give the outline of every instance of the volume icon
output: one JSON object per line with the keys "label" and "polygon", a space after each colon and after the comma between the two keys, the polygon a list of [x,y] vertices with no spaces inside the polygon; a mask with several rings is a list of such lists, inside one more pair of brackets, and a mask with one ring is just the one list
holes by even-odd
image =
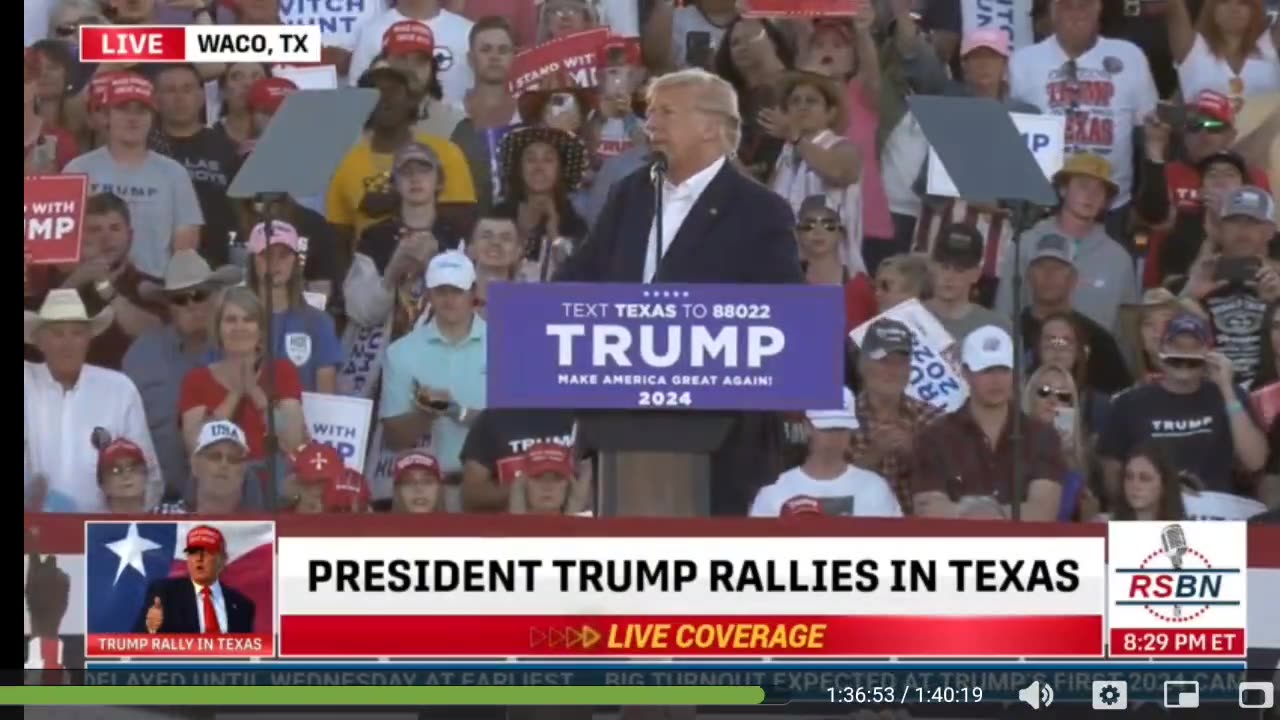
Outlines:
{"label": "volume icon", "polygon": [[1052,705],[1054,698],[1054,692],[1052,687],[1045,683],[1038,681],[1033,681],[1031,684],[1019,691],[1018,698],[1029,705],[1034,709],[1046,708]]}

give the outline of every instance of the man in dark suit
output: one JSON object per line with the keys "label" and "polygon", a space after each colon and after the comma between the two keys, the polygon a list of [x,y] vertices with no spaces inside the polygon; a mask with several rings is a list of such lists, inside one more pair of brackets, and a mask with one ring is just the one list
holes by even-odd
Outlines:
{"label": "man in dark suit", "polygon": [[226,544],[222,533],[213,527],[201,525],[188,532],[185,549],[188,577],[168,578],[153,582],[148,588],[145,603],[134,626],[135,633],[216,634],[253,632],[255,605],[249,598],[219,581],[219,576],[226,564]]}
{"label": "man in dark suit", "polygon": [[[556,277],[558,281],[651,283],[803,283],[792,211],[785,200],[738,169],[733,159],[742,129],[736,95],[730,83],[697,68],[660,76],[649,88],[646,127],[652,148],[668,159],[667,177],[663,184],[662,238],[657,237],[655,184],[647,167],[620,180],[611,192],[585,244],[563,263]],[[781,421],[776,415],[761,413],[736,413],[728,439],[712,457],[712,513],[743,516],[757,488],[774,481],[780,469],[776,454],[781,442]]]}

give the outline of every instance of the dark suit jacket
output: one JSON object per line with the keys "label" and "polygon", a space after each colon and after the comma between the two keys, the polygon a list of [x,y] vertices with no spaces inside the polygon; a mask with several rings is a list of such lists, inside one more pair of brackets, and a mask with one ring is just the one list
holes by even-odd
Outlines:
{"label": "dark suit jacket", "polygon": [[[765,186],[741,173],[731,162],[726,162],[692,207],[660,263],[654,281],[669,283],[803,283],[794,228],[795,219],[788,203]],[[560,267],[556,280],[584,282],[642,282],[655,206],[654,186],[645,167],[624,178],[614,188],[599,215],[586,243]]]}
{"label": "dark suit jacket", "polygon": [[[792,211],[786,201],[727,161],[691,208],[659,264],[654,281],[666,283],[722,283],[726,284],[803,283]],[[623,178],[611,192],[586,242],[562,265],[556,277],[557,281],[642,283],[655,207],[655,190],[646,167]],[[743,516],[759,487],[774,481],[781,470],[782,420],[776,413],[731,413],[732,424],[727,438],[711,458],[711,512],[716,515]],[[670,418],[674,423],[689,416],[678,413],[645,413],[646,419]],[[698,413],[708,419],[712,413]]]}
{"label": "dark suit jacket", "polygon": [[[191,580],[186,577],[162,579],[154,582],[148,587],[143,606],[134,625],[134,633],[146,633],[146,616],[156,597],[160,598],[163,615],[163,622],[158,633],[191,634],[200,634],[200,616],[201,612]],[[225,633],[253,633],[255,605],[249,598],[224,584],[220,585],[226,607],[227,627],[221,629]]]}

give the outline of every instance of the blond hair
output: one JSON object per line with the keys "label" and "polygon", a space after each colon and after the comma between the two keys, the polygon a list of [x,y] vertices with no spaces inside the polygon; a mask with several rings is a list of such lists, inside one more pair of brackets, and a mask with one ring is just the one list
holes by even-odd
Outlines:
{"label": "blond hair", "polygon": [[722,125],[722,138],[724,154],[732,155],[736,153],[741,137],[741,117],[739,112],[737,92],[729,82],[718,76],[700,68],[689,68],[657,77],[651,82],[646,92],[647,101],[651,106],[656,95],[662,91],[685,87],[695,88],[694,108],[697,112],[720,119]]}
{"label": "blond hair", "polygon": [[245,286],[234,286],[224,290],[219,297],[216,307],[211,319],[210,341],[216,350],[224,350],[220,329],[227,306],[233,306],[243,311],[257,322],[260,330],[260,345],[268,341],[265,335],[267,331],[267,326],[265,308],[257,294]]}
{"label": "blond hair", "polygon": [[1084,471],[1088,466],[1086,452],[1089,440],[1084,436],[1083,413],[1084,409],[1077,384],[1070,371],[1056,365],[1042,365],[1031,374],[1023,389],[1021,406],[1024,413],[1032,415],[1038,388],[1045,384],[1045,377],[1054,372],[1064,379],[1064,384],[1073,398],[1074,419],[1070,440],[1063,438],[1063,452],[1072,468]]}

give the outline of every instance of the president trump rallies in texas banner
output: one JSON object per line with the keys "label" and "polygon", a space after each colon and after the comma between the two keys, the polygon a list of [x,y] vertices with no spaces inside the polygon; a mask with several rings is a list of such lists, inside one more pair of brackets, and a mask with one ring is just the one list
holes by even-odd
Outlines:
{"label": "president trump rallies in texas banner", "polygon": [[[785,200],[743,172],[734,160],[742,126],[735,89],[725,79],[694,67],[656,78],[648,89],[646,129],[652,153],[650,164],[619,181],[611,192],[586,242],[561,265],[555,280],[577,282],[775,284],[804,282],[794,230],[794,214]],[[780,444],[781,422],[776,416],[762,413],[740,413],[727,440],[712,458],[712,513],[741,516],[758,488],[773,481],[780,470],[769,461],[769,449]]]}
{"label": "president trump rallies in texas banner", "polygon": [[247,596],[221,583],[218,578],[227,562],[226,540],[220,531],[208,525],[199,525],[188,531],[185,550],[188,577],[165,578],[151,583],[147,590],[145,605],[140,611],[133,630],[137,633],[217,634],[253,632],[255,605]]}

